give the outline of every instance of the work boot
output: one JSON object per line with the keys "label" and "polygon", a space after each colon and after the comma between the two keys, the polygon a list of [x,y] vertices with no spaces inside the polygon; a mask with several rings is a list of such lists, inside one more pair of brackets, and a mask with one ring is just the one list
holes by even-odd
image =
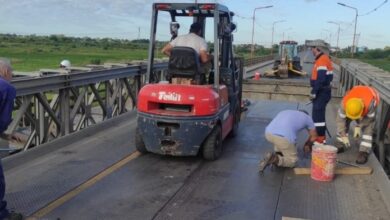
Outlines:
{"label": "work boot", "polygon": [[337,149],[337,153],[342,153],[346,151],[346,148],[344,147],[336,147]]}
{"label": "work boot", "polygon": [[366,152],[359,151],[356,161],[357,164],[365,164],[367,162],[369,154]]}
{"label": "work boot", "polygon": [[262,160],[260,161],[259,166],[259,172],[263,173],[262,172],[266,169],[265,168],[268,166],[272,164],[277,165],[278,161],[279,161],[279,159],[277,155],[271,152],[268,152]]}
{"label": "work boot", "polygon": [[11,212],[9,214],[4,220],[23,220],[24,218],[22,214],[21,213]]}
{"label": "work boot", "polygon": [[281,152],[275,152],[275,154],[279,156],[283,156],[283,153]]}
{"label": "work boot", "polygon": [[346,151],[347,149],[343,143],[338,141],[337,140],[334,144],[334,145],[337,149],[337,153],[342,153]]}

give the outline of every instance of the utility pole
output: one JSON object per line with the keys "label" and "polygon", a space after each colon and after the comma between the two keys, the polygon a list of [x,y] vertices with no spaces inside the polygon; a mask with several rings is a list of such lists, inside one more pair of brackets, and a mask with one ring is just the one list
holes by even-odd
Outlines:
{"label": "utility pole", "polygon": [[358,9],[354,7],[346,5],[347,4],[342,3],[338,2],[340,3],[336,3],[338,4],[345,7],[350,8],[355,10],[355,23],[354,32],[352,45],[351,52],[351,57],[353,58],[356,48],[355,50],[355,41],[356,33],[357,21],[358,13]]}
{"label": "utility pole", "polygon": [[[325,31],[329,33],[329,42],[330,46],[332,44],[331,41],[332,35],[332,31],[327,29],[322,29]],[[323,39],[326,40],[328,39],[328,38],[327,34],[324,35],[327,36]]]}
{"label": "utility pole", "polygon": [[285,32],[292,29],[290,26],[289,28],[288,28],[284,30],[283,29],[282,39],[284,42],[285,38]]}
{"label": "utility pole", "polygon": [[281,20],[273,22],[272,28],[272,32],[271,47],[271,57],[273,54],[273,49],[274,35],[274,27],[276,23],[286,22],[284,21],[286,20]]}
{"label": "utility pole", "polygon": [[356,43],[355,41],[356,52],[358,50],[359,38],[360,40],[361,33],[357,33],[359,34],[356,34]]}
{"label": "utility pole", "polygon": [[140,37],[140,27],[138,27],[138,36],[137,38],[139,41]]}
{"label": "utility pole", "polygon": [[337,38],[336,55],[337,56],[339,48],[339,41],[340,27],[340,23],[335,22],[331,21],[328,21],[328,23],[330,23],[338,25]]}
{"label": "utility pole", "polygon": [[268,8],[270,8],[274,6],[272,5],[268,6],[259,7],[255,8],[253,12],[253,18],[252,16],[253,21],[252,28],[252,34],[251,49],[251,58],[253,58],[254,48],[254,30],[255,18],[255,14],[256,10]]}

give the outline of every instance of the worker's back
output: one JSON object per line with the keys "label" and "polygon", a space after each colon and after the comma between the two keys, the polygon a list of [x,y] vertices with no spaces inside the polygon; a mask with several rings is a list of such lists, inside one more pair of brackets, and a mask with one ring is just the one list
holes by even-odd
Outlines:
{"label": "worker's back", "polygon": [[307,114],[301,111],[293,110],[286,110],[279,112],[266,128],[266,133],[269,133],[287,138],[291,143],[295,143],[296,141],[297,134],[300,130],[305,129],[314,129],[314,124],[312,118]]}
{"label": "worker's back", "polygon": [[171,47],[180,46],[184,46],[193,48],[198,54],[200,54],[200,50],[204,50],[207,51],[207,44],[205,40],[196,34],[194,33],[190,33],[185,35],[179,36],[176,38],[171,42],[169,43],[173,46]]}

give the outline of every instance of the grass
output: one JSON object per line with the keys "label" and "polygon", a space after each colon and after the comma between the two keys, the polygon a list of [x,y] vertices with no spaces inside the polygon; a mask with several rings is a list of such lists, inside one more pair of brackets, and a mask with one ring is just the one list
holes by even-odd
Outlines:
{"label": "grass", "polygon": [[390,72],[390,60],[388,59],[361,59],[362,62],[365,62],[382,69],[386,71]]}
{"label": "grass", "polygon": [[141,49],[104,48],[92,47],[76,47],[68,45],[52,46],[54,45],[38,45],[19,43],[2,43],[0,49],[0,57],[4,57],[11,60],[14,71],[36,71],[43,68],[58,68],[61,60],[66,59],[70,60],[72,66],[84,66],[88,64],[97,64],[107,62],[124,62],[133,60],[146,59],[147,57],[147,49]]}
{"label": "grass", "polygon": [[[145,45],[143,46],[145,49],[136,48],[130,49],[115,47],[81,46],[80,44],[68,43],[36,43],[8,42],[4,41],[0,43],[0,57],[4,57],[11,60],[14,71],[37,71],[44,68],[58,68],[61,61],[67,58],[72,64],[72,66],[84,66],[88,64],[102,64],[106,62],[128,62],[132,60],[141,60],[147,58],[147,50]],[[389,59],[361,59],[362,61],[378,67],[386,71],[390,71],[390,63]],[[249,53],[240,54],[246,58],[250,57],[250,53]],[[157,53],[157,57],[162,57],[162,53]],[[162,48],[156,50],[158,51]]]}

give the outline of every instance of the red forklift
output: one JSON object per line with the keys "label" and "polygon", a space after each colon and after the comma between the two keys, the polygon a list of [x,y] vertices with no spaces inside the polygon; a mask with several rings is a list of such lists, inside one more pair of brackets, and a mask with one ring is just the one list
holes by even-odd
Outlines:
{"label": "red forklift", "polygon": [[[226,6],[219,4],[193,3],[153,3],[153,10],[147,69],[144,86],[139,90],[137,107],[138,115],[135,142],[137,150],[143,153],[150,152],[164,155],[185,156],[195,156],[200,152],[205,160],[216,160],[222,154],[222,141],[228,136],[236,136],[240,120],[241,112],[243,60],[234,56],[233,45],[233,32],[237,27],[232,21],[234,14]],[[156,37],[158,18],[165,14],[166,18],[170,18],[170,32],[173,37],[177,36],[179,18],[185,18],[191,22],[201,22],[205,31],[209,29],[205,25],[210,24],[212,42],[213,54],[212,67],[209,72],[208,81],[205,73],[201,71],[199,56],[191,47],[173,47],[169,58],[168,70],[161,74],[161,68],[158,68],[155,62]]]}

